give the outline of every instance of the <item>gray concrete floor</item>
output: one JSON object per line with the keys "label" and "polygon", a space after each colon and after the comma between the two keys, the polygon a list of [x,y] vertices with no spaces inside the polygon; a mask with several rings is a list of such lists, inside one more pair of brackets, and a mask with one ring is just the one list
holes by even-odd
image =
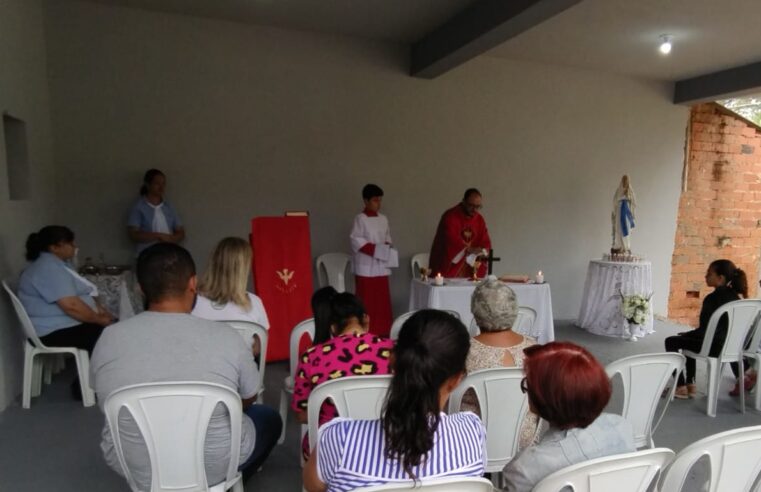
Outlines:
{"label": "gray concrete floor", "polygon": [[[33,399],[31,409],[23,410],[18,401],[0,414],[0,491],[76,491],[91,490],[129,492],[126,482],[110,470],[103,461],[98,444],[104,418],[97,407],[85,408],[71,398],[69,388],[74,373],[69,369],[55,377],[52,384],[44,387],[41,397]],[[695,440],[722,431],[744,426],[761,425],[761,414],[753,410],[750,400],[745,414],[739,413],[739,400],[726,395],[734,382],[727,367],[722,384],[717,417],[712,419],[705,415],[705,397],[671,403],[663,420],[654,437],[656,444],[678,451]],[[663,338],[685,328],[662,321],[656,321],[656,333],[636,342],[592,335],[576,327],[570,321],[556,321],[556,339],[571,341],[585,346],[605,364],[628,355],[663,351]],[[250,478],[245,485],[248,491],[301,491],[299,456],[299,426],[290,414],[286,444],[276,447],[261,471]],[[268,364],[264,403],[277,409],[282,382],[287,372],[286,362]],[[699,364],[698,381],[705,381]]]}

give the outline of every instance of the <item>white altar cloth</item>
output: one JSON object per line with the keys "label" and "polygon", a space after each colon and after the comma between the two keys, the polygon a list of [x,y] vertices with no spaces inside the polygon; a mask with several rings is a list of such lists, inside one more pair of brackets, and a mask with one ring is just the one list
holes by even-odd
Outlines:
{"label": "white altar cloth", "polygon": [[592,260],[589,264],[579,316],[577,322],[577,326],[599,335],[629,338],[642,337],[653,332],[653,307],[651,298],[650,310],[644,324],[638,327],[633,327],[631,333],[621,310],[622,303],[621,292],[624,296],[638,294],[647,296],[652,294],[652,278],[651,263],[646,261],[638,262],[619,262]]}
{"label": "white altar cloth", "polygon": [[[458,312],[462,321],[467,328],[473,319],[470,308],[472,294],[477,284],[466,279],[447,278],[444,286],[435,286],[432,279],[425,283],[418,278],[411,281],[409,311],[427,308],[442,309],[448,309]],[[552,311],[551,293],[549,284],[533,284],[509,283],[516,294],[519,306],[531,307],[537,312],[537,317],[530,333],[521,333],[537,339],[539,343],[543,344],[554,340],[554,325]]]}

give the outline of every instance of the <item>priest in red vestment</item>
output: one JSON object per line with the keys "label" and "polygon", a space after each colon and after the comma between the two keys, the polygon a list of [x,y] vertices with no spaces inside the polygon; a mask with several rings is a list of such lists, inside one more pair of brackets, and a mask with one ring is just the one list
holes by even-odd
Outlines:
{"label": "priest in red vestment", "polygon": [[[480,192],[474,188],[469,188],[465,193],[462,201],[445,212],[441,217],[431,249],[429,263],[433,276],[440,272],[443,277],[472,277],[473,269],[467,260],[470,255],[482,256],[482,251],[491,249],[491,242],[485,222],[479,211],[482,206],[482,198]],[[486,276],[487,265],[481,260],[477,276],[482,277]]]}

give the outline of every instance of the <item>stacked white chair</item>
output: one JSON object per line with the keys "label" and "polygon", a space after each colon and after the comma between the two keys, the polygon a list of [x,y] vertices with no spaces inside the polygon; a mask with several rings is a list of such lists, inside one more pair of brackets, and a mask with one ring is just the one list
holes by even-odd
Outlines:
{"label": "stacked white chair", "polygon": [[[411,316],[417,312],[417,310],[413,310],[405,313],[395,318],[392,324],[390,331],[389,338],[393,340],[398,339],[399,333],[403,325]],[[440,310],[450,314],[456,318],[460,320],[459,312],[452,310]]]}
{"label": "stacked white chair", "polygon": [[50,382],[51,373],[60,362],[57,358],[49,361],[53,366],[45,364],[41,357],[57,356],[64,354],[70,354],[75,357],[81,390],[83,406],[88,407],[95,404],[95,396],[89,384],[89,356],[86,350],[73,347],[48,347],[41,342],[27,313],[21,302],[6,281],[2,281],[3,286],[11,300],[20,323],[23,329],[24,343],[24,361],[22,399],[22,406],[26,409],[30,408],[31,397],[40,395],[43,372],[46,382]]}
{"label": "stacked white chair", "polygon": [[[205,491],[222,492],[231,488],[236,492],[244,492],[241,473],[237,471],[240,455],[242,409],[240,397],[235,391],[225,386],[203,382],[168,382],[133,385],[117,390],[107,397],[104,408],[116,453],[130,487],[135,492],[141,492],[134,480],[123,453],[119,428],[119,413],[124,408],[131,414],[145,441],[151,464],[151,492]],[[212,413],[219,402],[226,407],[231,422],[230,443],[230,457],[225,480],[219,484],[208,484],[204,464],[204,446],[206,433]]]}
{"label": "stacked white chair", "polygon": [[654,482],[658,480],[660,471],[670,462],[674,455],[672,450],[664,448],[657,448],[637,452],[615,455],[591,460],[567,467],[547,476],[533,488],[533,492],[559,492],[567,487],[576,492],[647,492],[655,490]]}
{"label": "stacked white chair", "polygon": [[327,253],[317,257],[316,262],[316,271],[320,287],[331,286],[335,288],[340,293],[346,291],[346,272],[351,263],[351,256],[344,253]]}
{"label": "stacked white chair", "polygon": [[283,388],[281,390],[281,394],[279,408],[279,412],[282,422],[282,432],[277,444],[283,444],[285,439],[288,410],[294,389],[294,379],[300,354],[299,349],[300,342],[303,336],[308,336],[310,341],[310,345],[315,336],[315,325],[314,318],[309,318],[297,324],[291,332],[289,342],[289,375],[284,378]]}
{"label": "stacked white chair", "polygon": [[260,352],[258,368],[260,379],[260,389],[257,395],[261,396],[265,390],[265,380],[266,358],[268,343],[268,330],[263,326],[257,323],[253,322],[235,320],[223,321],[223,322],[235,329],[242,337],[250,347],[253,347],[254,337],[258,338],[260,343]]}
{"label": "stacked white chair", "polygon": [[[683,354],[669,353],[644,354],[627,357],[613,362],[606,367],[606,373],[612,380],[616,375],[620,376],[623,388],[623,401],[622,416],[633,426],[636,448],[654,447],[652,436],[666,411],[669,402],[672,398],[676,385],[676,377],[683,371],[685,360]],[[664,390],[670,382],[670,390],[658,419],[653,424],[658,404]]]}
{"label": "stacked white chair", "polygon": [[[512,330],[523,335],[530,335],[537,316],[536,311],[530,307],[520,306],[518,310],[518,314],[515,322],[512,328]],[[470,324],[468,330],[472,338],[480,334],[480,330],[474,317]]]}
{"label": "stacked white chair", "polygon": [[363,488],[354,490],[357,492],[379,492],[383,491],[388,492],[426,491],[431,492],[493,492],[492,482],[483,478],[471,477],[445,477],[447,478],[429,479],[425,479],[418,482],[401,482]]}
{"label": "stacked white chair", "polygon": [[[708,368],[707,416],[715,417],[722,370],[726,363],[737,362],[740,367],[740,374],[744,373],[743,353],[745,344],[749,334],[755,325],[757,318],[761,312],[761,299],[749,299],[730,302],[722,306],[715,311],[709,320],[701,350],[697,353],[686,350],[681,350],[685,356],[706,361]],[[709,355],[718,323],[721,317],[726,314],[728,318],[727,335],[721,352],[716,358]],[[741,412],[745,414],[745,401],[744,378],[740,376],[740,400]]]}
{"label": "stacked white chair", "polygon": [[331,400],[335,406],[339,416],[354,419],[377,419],[381,417],[382,408],[392,376],[388,375],[374,375],[370,376],[352,376],[324,382],[320,384],[310,393],[307,405],[309,441],[309,449],[314,449],[318,436],[318,421],[320,408],[327,399]]}
{"label": "stacked white chair", "polygon": [[[757,374],[761,373],[761,354],[759,346],[761,345],[761,315],[759,315],[756,320],[752,329],[752,336],[750,341],[744,348],[743,356],[754,361],[754,367]],[[757,411],[761,411],[761,392],[757,385],[755,392],[755,399],[754,406]]]}
{"label": "stacked white chair", "polygon": [[704,438],[684,448],[676,457],[660,479],[660,492],[690,492],[684,487],[694,465],[702,458],[706,458],[710,464],[710,482],[707,489],[701,489],[710,492],[749,492],[758,488],[751,488],[761,472],[761,426],[754,426],[727,431]]}
{"label": "stacked white chair", "polygon": [[422,268],[429,268],[429,253],[419,253],[412,256],[411,261],[411,271],[413,280],[420,277]]}
{"label": "stacked white chair", "polygon": [[495,479],[504,467],[518,452],[521,427],[525,416],[529,409],[528,399],[521,389],[521,381],[524,376],[522,368],[501,367],[475,371],[467,375],[449,397],[448,413],[452,414],[460,411],[463,396],[470,388],[474,391],[479,403],[481,418],[486,428],[487,462],[485,471],[494,473]]}

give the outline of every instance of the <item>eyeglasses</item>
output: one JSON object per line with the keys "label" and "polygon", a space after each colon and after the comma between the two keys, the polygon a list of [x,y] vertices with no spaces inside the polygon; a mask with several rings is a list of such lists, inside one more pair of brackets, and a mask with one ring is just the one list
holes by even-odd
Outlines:
{"label": "eyeglasses", "polygon": [[470,209],[476,210],[480,210],[484,207],[482,205],[478,204],[473,204],[466,202],[465,201],[465,206]]}
{"label": "eyeglasses", "polygon": [[521,380],[520,384],[520,388],[523,394],[527,393],[528,389],[526,376]]}

